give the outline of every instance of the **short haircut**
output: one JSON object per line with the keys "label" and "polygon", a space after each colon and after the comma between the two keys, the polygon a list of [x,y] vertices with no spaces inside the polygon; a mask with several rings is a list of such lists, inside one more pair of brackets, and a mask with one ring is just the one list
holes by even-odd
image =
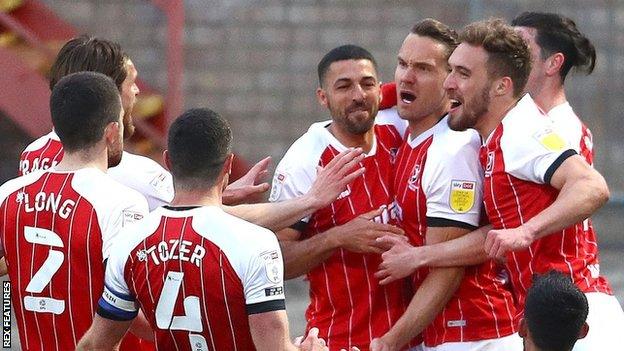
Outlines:
{"label": "short haircut", "polygon": [[363,59],[371,61],[376,71],[377,69],[377,63],[371,53],[367,50],[359,46],[353,45],[345,45],[334,48],[330,51],[322,58],[317,67],[318,71],[319,84],[323,87],[323,82],[327,72],[331,64],[338,61],[349,60],[358,60]]}
{"label": "short haircut", "polygon": [[506,76],[512,78],[513,86],[514,96],[521,96],[529,76],[531,69],[531,63],[530,52],[526,43],[519,34],[516,33],[513,28],[508,25],[501,19],[491,19],[489,20],[472,23],[466,26],[459,36],[459,41],[464,42],[470,45],[482,47],[488,54],[487,68],[488,76],[498,78]]}
{"label": "short haircut", "polygon": [[109,123],[119,121],[122,107],[119,92],[115,84],[111,78],[103,74],[95,72],[79,72],[63,77],[53,88],[50,99],[51,116],[54,128],[60,139],[65,150],[72,152],[88,148],[94,145],[102,139],[106,127]]}
{"label": "short haircut", "polygon": [[129,58],[118,43],[85,35],[69,40],[60,50],[49,72],[49,85],[52,90],[60,79],[69,74],[84,71],[92,71],[101,73],[106,75],[113,79],[118,89],[121,91],[121,86],[127,75],[127,70],[125,64]]}
{"label": "short haircut", "polygon": [[193,188],[204,188],[214,186],[225,161],[231,152],[232,133],[228,122],[217,113],[207,108],[197,108],[188,110],[176,119],[169,129],[168,138],[168,148],[170,165],[176,187]]}
{"label": "short haircut", "polygon": [[535,345],[544,351],[570,351],[578,338],[580,331],[586,320],[588,313],[588,304],[586,296],[575,286],[570,278],[557,271],[552,270],[540,276],[536,276],[526,298],[524,317],[530,334]]}
{"label": "short haircut", "polygon": [[445,45],[446,49],[446,58],[448,59],[458,45],[458,36],[455,30],[454,30],[445,24],[437,20],[429,18],[427,18],[413,25],[410,33],[430,38]]}
{"label": "short haircut", "polygon": [[563,54],[565,58],[560,74],[562,81],[564,81],[566,76],[573,67],[588,74],[592,73],[595,66],[596,58],[596,53],[595,48],[588,38],[583,35],[578,29],[575,22],[571,19],[555,13],[525,12],[516,17],[512,22],[512,26],[526,27],[536,29],[536,42],[539,46],[542,59],[545,59],[555,53],[559,52]]}

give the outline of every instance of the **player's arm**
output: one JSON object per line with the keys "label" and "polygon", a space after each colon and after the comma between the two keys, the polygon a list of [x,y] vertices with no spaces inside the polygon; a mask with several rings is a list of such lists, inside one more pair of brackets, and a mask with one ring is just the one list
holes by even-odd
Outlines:
{"label": "player's arm", "polygon": [[118,321],[104,318],[96,314],[94,317],[91,327],[81,339],[78,344],[76,350],[80,351],[113,350],[116,345],[117,345],[130,327],[132,320],[124,321]]}
{"label": "player's arm", "polygon": [[240,218],[275,231],[283,229],[334,201],[350,182],[363,174],[364,168],[353,170],[363,157],[361,148],[355,148],[341,153],[323,168],[319,170],[315,180],[308,192],[301,196],[281,202],[241,205],[230,207],[224,206],[225,211]]}
{"label": "player's arm", "polygon": [[[488,232],[484,250],[492,257],[502,257],[509,251],[514,251],[527,248],[532,242],[547,235],[564,229],[587,218],[608,201],[609,197],[608,187],[603,177],[595,170],[586,163],[582,157],[576,154],[569,155],[559,164],[562,157],[566,157],[565,152],[547,171],[544,181],[560,191],[554,203],[519,227],[513,229],[499,230],[492,230]],[[549,171],[552,176],[548,177]]]}
{"label": "player's arm", "polygon": [[[407,309],[402,316],[390,330],[376,343],[384,345],[392,350],[399,350],[414,337],[422,332],[435,318],[445,306],[460,285],[464,274],[464,267],[447,267],[445,268],[432,268],[414,295]],[[451,240],[466,235],[470,230],[459,227],[428,227],[426,237],[427,243],[434,244]]]}
{"label": "player's arm", "polygon": [[[373,219],[381,214],[381,210],[375,210],[368,213],[361,215],[342,225],[331,228],[324,232],[305,239],[301,240],[301,231],[291,228],[285,229],[277,233],[284,258],[286,280],[303,275],[329,258],[337,248],[342,248],[353,252],[364,253],[379,253],[383,252],[382,246],[375,240],[383,236],[395,237],[400,241],[406,241],[403,230],[392,225],[375,222]],[[305,222],[299,222],[298,225],[303,226]]]}

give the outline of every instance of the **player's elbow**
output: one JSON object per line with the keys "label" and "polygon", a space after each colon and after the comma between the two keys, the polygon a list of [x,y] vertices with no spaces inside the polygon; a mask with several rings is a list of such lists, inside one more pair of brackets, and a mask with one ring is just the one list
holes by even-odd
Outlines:
{"label": "player's elbow", "polygon": [[601,174],[594,170],[586,183],[589,188],[588,192],[591,196],[592,203],[595,205],[596,209],[601,207],[609,200],[610,196],[610,192],[607,184],[604,178]]}

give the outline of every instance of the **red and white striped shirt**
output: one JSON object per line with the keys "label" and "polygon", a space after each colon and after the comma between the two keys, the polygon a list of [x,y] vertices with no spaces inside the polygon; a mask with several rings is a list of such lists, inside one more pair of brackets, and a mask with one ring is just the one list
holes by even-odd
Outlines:
{"label": "red and white striped shirt", "polygon": [[[474,130],[459,132],[449,129],[446,116],[430,129],[404,143],[398,152],[394,184],[400,225],[407,233],[413,246],[422,246],[426,244],[427,227],[457,227],[469,229],[478,227],[480,220],[482,197],[483,173],[478,157],[480,138]],[[504,288],[504,281],[498,276],[501,268],[489,260],[483,264],[466,268],[464,279],[455,294],[436,318],[423,332],[425,345],[432,347],[449,342],[465,342],[505,337],[515,332],[514,321],[515,311],[512,293]],[[413,276],[415,291],[429,271],[424,268]]]}
{"label": "red and white striped shirt", "polygon": [[247,315],[285,309],[283,285],[283,265],[281,253],[276,237],[272,232],[227,214],[218,207],[165,207],[155,210],[145,219],[125,232],[123,239],[116,243],[107,265],[105,289],[99,302],[98,315],[115,320],[129,320],[135,317],[140,306],[155,332],[156,345],[159,350],[255,350]]}
{"label": "red and white striped shirt", "polygon": [[[568,141],[558,134],[527,93],[504,118],[499,126],[490,135],[480,151],[480,160],[485,169],[484,202],[489,220],[495,229],[515,228],[526,222],[552,204],[559,192],[549,184],[553,174],[563,161],[576,152],[568,145]],[[533,274],[555,269],[567,273],[578,287],[584,292],[600,292],[612,294],[609,284],[599,273],[598,249],[595,234],[587,220],[560,231],[553,233],[535,241],[527,250],[512,252],[507,255],[507,266],[518,302],[518,313],[522,312],[527,289],[531,286]]]}
{"label": "red and white striped shirt", "polygon": [[97,302],[104,285],[104,260],[108,257],[112,243],[117,238],[122,227],[143,217],[148,211],[146,202],[141,195],[117,183],[100,170],[86,168],[73,172],[40,171],[9,181],[0,187],[0,232],[10,278],[17,290],[12,295],[22,348],[26,350],[66,350],[75,349],[77,343],[91,324]]}
{"label": "red and white striped shirt", "polygon": [[[120,164],[109,169],[107,173],[114,180],[140,193],[146,198],[150,210],[169,203],[173,198],[173,182],[171,174],[156,162],[149,158],[124,151]],[[39,170],[45,170],[55,165],[61,161],[64,154],[62,144],[57,134],[53,131],[32,142],[20,155],[19,176]]]}
{"label": "red and white striped shirt", "polygon": [[[311,302],[306,313],[308,327],[318,327],[322,338],[326,340],[331,351],[354,346],[366,351],[372,339],[384,335],[403,313],[409,300],[409,292],[404,280],[385,286],[380,286],[374,275],[381,261],[380,255],[355,253],[339,248],[324,262],[310,271],[307,275],[310,285]],[[330,205],[314,213],[311,217],[304,219],[307,224],[302,233],[304,239],[345,223],[360,215],[381,207],[385,209],[379,221],[390,221],[393,203],[391,176],[393,162],[397,151],[402,142],[406,124],[392,112],[382,112],[377,116],[374,128],[375,140],[372,149],[360,163],[366,170],[365,174],[350,184],[347,189]],[[326,128],[332,122],[321,122],[312,125],[308,131],[293,144],[277,167],[270,200],[281,201],[293,198],[306,193],[316,177],[316,165],[327,165],[338,153],[347,149]]]}

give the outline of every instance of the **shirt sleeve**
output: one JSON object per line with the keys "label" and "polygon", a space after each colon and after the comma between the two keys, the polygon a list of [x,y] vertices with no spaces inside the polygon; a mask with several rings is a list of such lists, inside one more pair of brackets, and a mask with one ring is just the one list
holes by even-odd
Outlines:
{"label": "shirt sleeve", "polygon": [[283,278],[284,271],[282,254],[277,240],[274,234],[268,232],[263,245],[258,245],[256,250],[252,253],[243,281],[247,313],[254,314],[285,309],[285,300]]}
{"label": "shirt sleeve", "polygon": [[532,124],[533,128],[522,131],[516,134],[512,132],[503,134],[501,141],[501,146],[506,172],[520,179],[540,184],[549,184],[552,176],[558,167],[569,157],[577,153],[566,140],[545,121],[542,123],[536,123]]}
{"label": "shirt sleeve", "polygon": [[[310,189],[315,179],[316,172],[311,172],[301,165],[293,165],[290,155],[287,155],[280,163],[277,168],[274,175],[269,202],[281,202],[299,197],[307,193]],[[309,216],[302,219],[302,221],[307,223],[311,217]]]}
{"label": "shirt sleeve", "polygon": [[146,200],[140,195],[135,193],[116,204],[108,215],[107,222],[102,227],[102,249],[103,259],[107,259],[109,255],[111,247],[120,233],[122,229],[142,219],[149,212]]}
{"label": "shirt sleeve", "polygon": [[101,297],[98,302],[98,306],[97,313],[104,318],[120,321],[127,321],[135,318],[138,313],[139,306],[135,298],[130,291],[124,276],[125,265],[128,259],[129,253],[121,247],[120,242],[111,253],[107,262],[105,273],[105,286]]}
{"label": "shirt sleeve", "polygon": [[478,157],[479,141],[476,135],[463,135],[454,135],[453,137],[468,140],[466,143],[449,146],[445,138],[441,142],[446,145],[431,145],[430,150],[435,146],[434,152],[428,155],[423,176],[423,189],[425,193],[427,208],[427,227],[460,227],[468,229],[474,229],[479,225],[482,203],[483,173]]}

